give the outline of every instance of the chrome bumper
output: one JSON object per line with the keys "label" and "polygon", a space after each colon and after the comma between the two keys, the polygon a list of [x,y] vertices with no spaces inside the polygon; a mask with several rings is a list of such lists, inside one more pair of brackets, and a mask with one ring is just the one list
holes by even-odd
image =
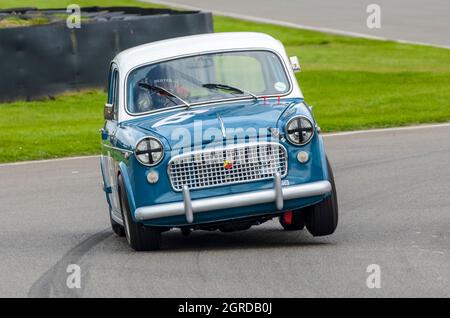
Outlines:
{"label": "chrome bumper", "polygon": [[329,181],[319,181],[306,184],[282,187],[281,184],[281,177],[278,172],[274,178],[274,188],[237,194],[233,194],[224,196],[207,198],[203,199],[191,200],[190,193],[187,185],[183,189],[183,202],[178,202],[142,207],[136,209],[135,216],[138,221],[142,221],[172,216],[185,215],[188,223],[192,223],[194,218],[194,213],[206,212],[220,209],[224,209],[268,203],[274,202],[277,210],[282,210],[284,205],[284,200],[289,200],[321,195],[331,192],[331,185]]}

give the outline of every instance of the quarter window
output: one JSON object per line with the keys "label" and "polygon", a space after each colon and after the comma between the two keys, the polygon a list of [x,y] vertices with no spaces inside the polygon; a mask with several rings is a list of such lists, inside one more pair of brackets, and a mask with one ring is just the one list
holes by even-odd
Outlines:
{"label": "quarter window", "polygon": [[118,88],[119,74],[117,69],[113,66],[110,70],[108,85],[108,104],[112,104],[114,109],[114,118],[117,119],[118,105]]}

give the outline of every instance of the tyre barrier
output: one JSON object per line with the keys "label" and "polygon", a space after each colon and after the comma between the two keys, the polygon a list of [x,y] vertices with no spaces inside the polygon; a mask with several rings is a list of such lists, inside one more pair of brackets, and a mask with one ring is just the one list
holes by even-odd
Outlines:
{"label": "tyre barrier", "polygon": [[[4,28],[0,30],[0,102],[6,102],[16,100],[31,100],[67,91],[88,88],[106,88],[108,66],[112,58],[119,52],[128,48],[149,42],[182,36],[213,32],[212,14],[195,11],[176,11],[168,9],[148,9],[132,7],[87,7],[81,9],[81,28],[68,28],[65,18],[61,20],[50,18],[50,24],[25,27]],[[0,10],[0,19],[12,14],[18,14],[31,19],[35,14],[52,16],[56,13],[64,13],[67,9],[49,9],[39,10],[32,8]]]}

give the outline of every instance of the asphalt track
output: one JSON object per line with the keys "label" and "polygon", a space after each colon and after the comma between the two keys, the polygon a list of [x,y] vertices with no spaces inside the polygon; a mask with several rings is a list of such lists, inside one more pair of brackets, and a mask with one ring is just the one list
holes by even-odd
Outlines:
{"label": "asphalt track", "polygon": [[[144,2],[158,3],[186,9],[204,9],[220,15],[232,16],[237,18],[291,26],[355,36],[376,37],[386,39],[436,45],[450,48],[450,1],[446,0],[344,0],[340,1],[330,0],[231,0],[224,1],[214,0],[140,0]],[[381,11],[381,29],[368,29],[366,22],[369,15],[366,11],[368,4],[379,4]]]}
{"label": "asphalt track", "polygon": [[[186,238],[176,229],[163,235],[163,249],[157,252],[137,253],[130,249],[123,238],[116,237],[110,230],[105,201],[100,185],[99,160],[95,157],[6,165],[0,165],[0,251],[0,296],[60,297],[101,296],[159,297],[163,296],[198,297],[229,297],[250,296],[254,297],[357,296],[370,297],[389,296],[450,296],[450,124],[409,129],[398,129],[325,136],[325,141],[335,174],[339,198],[340,222],[335,235],[315,239],[305,231],[284,232],[275,220],[242,232],[227,233],[198,231]],[[375,263],[381,267],[381,289],[370,289],[366,286],[367,266]],[[81,289],[69,289],[66,285],[68,263],[81,266]]]}

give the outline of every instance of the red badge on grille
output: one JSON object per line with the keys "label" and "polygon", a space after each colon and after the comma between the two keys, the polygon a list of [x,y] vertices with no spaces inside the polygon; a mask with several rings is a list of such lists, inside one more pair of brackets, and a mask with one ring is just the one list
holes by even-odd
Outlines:
{"label": "red badge on grille", "polygon": [[229,160],[225,160],[223,164],[223,166],[226,170],[230,170],[233,166],[233,163]]}

